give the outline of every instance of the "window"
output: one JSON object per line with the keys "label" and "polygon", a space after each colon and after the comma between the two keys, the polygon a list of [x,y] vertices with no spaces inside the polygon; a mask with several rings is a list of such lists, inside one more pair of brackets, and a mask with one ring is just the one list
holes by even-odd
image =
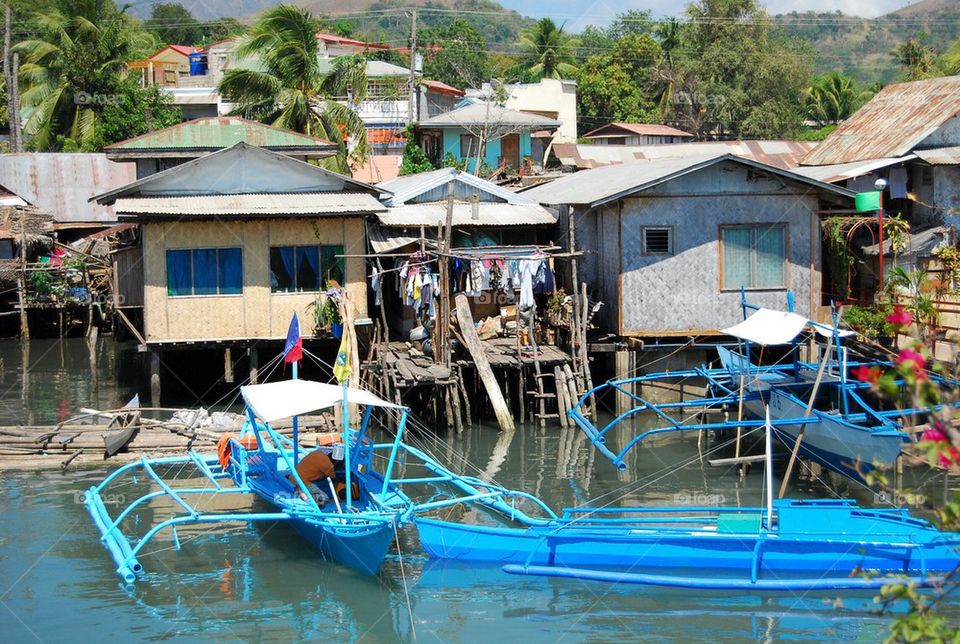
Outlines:
{"label": "window", "polygon": [[472,158],[476,156],[479,148],[479,137],[469,134],[460,134],[460,154],[461,158]]}
{"label": "window", "polygon": [[786,272],[786,263],[787,233],[785,225],[761,225],[757,226],[721,226],[722,254],[722,289],[738,289],[742,287],[752,289],[785,288],[787,279]]}
{"label": "window", "polygon": [[327,282],[333,280],[342,286],[344,278],[343,258],[336,255],[343,255],[343,246],[288,246],[270,247],[271,292],[293,292],[316,291],[326,288]]}
{"label": "window", "polygon": [[642,227],[642,253],[645,255],[673,255],[673,231],[672,227]]}
{"label": "window", "polygon": [[167,250],[166,254],[167,272],[167,287],[169,296],[209,295],[228,295],[241,294],[243,282],[242,255],[240,248],[214,248],[202,249]]}

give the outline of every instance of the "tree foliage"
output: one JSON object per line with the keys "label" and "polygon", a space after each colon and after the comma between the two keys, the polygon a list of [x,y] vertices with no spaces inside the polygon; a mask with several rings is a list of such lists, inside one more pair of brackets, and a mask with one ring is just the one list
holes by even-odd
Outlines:
{"label": "tree foliage", "polygon": [[406,141],[399,175],[407,175],[430,171],[435,169],[422,148],[416,141],[416,124],[410,124],[405,128],[404,133]]}
{"label": "tree foliage", "polygon": [[422,42],[424,57],[424,77],[440,81],[461,89],[478,86],[484,81],[489,79],[490,67],[486,51],[487,45],[486,38],[465,19],[457,18],[447,24],[429,27],[423,30]]}
{"label": "tree foliage", "polygon": [[617,40],[609,53],[593,55],[581,65],[577,76],[579,126],[582,133],[612,121],[639,122],[660,122],[661,115],[650,88],[652,68],[660,56],[660,47],[648,34],[640,36],[631,35]]}
{"label": "tree foliage", "polygon": [[35,14],[31,21],[36,36],[15,45],[24,61],[20,68],[21,104],[30,111],[23,130],[33,149],[41,151],[58,150],[67,139],[84,148],[91,148],[110,138],[100,133],[106,109],[122,101],[126,62],[155,46],[153,38],[133,25],[126,15],[118,11],[111,0],[61,0],[55,8]]}
{"label": "tree foliage", "polygon": [[557,26],[551,18],[542,18],[534,25],[521,33],[520,43],[531,72],[541,78],[571,78],[576,72],[576,63],[575,51],[579,44],[579,40],[564,32],[564,25]]}
{"label": "tree foliage", "polygon": [[144,28],[154,34],[162,44],[194,45],[202,43],[204,36],[204,27],[181,3],[159,3],[152,6],[150,18],[144,22]]}
{"label": "tree foliage", "polygon": [[687,8],[688,25],[683,34],[682,56],[674,56],[674,98],[665,115],[669,121],[702,137],[725,138],[782,138],[792,136],[801,124],[800,94],[811,75],[813,53],[799,41],[785,39],[772,33],[765,12],[756,0],[700,0]]}
{"label": "tree foliage", "polygon": [[339,172],[349,173],[351,168],[361,164],[369,153],[364,123],[351,107],[334,101],[331,97],[350,96],[356,104],[366,99],[365,60],[360,56],[345,56],[334,59],[331,71],[321,72],[316,35],[319,25],[318,20],[306,10],[288,5],[279,5],[264,12],[247,32],[236,52],[241,64],[227,71],[218,89],[225,99],[236,104],[235,112],[243,116],[309,135],[325,138],[339,144],[340,150],[332,163]]}
{"label": "tree foliage", "polygon": [[832,72],[815,77],[803,91],[801,95],[802,104],[807,118],[816,122],[818,127],[829,125],[835,125],[848,118],[866,102],[871,96],[870,92],[859,88],[851,78],[838,72]]}

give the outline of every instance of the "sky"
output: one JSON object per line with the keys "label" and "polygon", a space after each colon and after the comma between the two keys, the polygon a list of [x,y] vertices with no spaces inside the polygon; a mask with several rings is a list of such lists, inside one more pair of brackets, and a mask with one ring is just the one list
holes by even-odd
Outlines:
{"label": "sky", "polygon": [[[606,25],[618,14],[631,9],[650,10],[655,17],[680,14],[686,1],[668,0],[553,0],[549,2],[531,2],[527,0],[499,0],[500,4],[534,18],[548,16],[559,22],[566,22],[570,31],[579,31],[589,24]],[[767,11],[772,14],[785,13],[792,11],[834,11],[838,9],[849,15],[874,17],[891,12],[916,1],[905,0],[812,0],[765,0]]]}

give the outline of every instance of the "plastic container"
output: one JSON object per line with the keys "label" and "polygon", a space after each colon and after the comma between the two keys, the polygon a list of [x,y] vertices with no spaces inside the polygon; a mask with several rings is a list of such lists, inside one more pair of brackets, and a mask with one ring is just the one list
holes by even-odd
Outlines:
{"label": "plastic container", "polygon": [[200,52],[194,52],[189,55],[189,72],[191,76],[202,76],[207,74],[208,68],[208,58],[206,53]]}

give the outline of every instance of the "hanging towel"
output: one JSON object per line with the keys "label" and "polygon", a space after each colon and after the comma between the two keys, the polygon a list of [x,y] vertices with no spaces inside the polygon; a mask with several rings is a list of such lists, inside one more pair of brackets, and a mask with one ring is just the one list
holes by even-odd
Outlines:
{"label": "hanging towel", "polygon": [[889,170],[888,178],[889,180],[889,190],[890,198],[894,199],[907,198],[907,169],[903,167],[896,167]]}

